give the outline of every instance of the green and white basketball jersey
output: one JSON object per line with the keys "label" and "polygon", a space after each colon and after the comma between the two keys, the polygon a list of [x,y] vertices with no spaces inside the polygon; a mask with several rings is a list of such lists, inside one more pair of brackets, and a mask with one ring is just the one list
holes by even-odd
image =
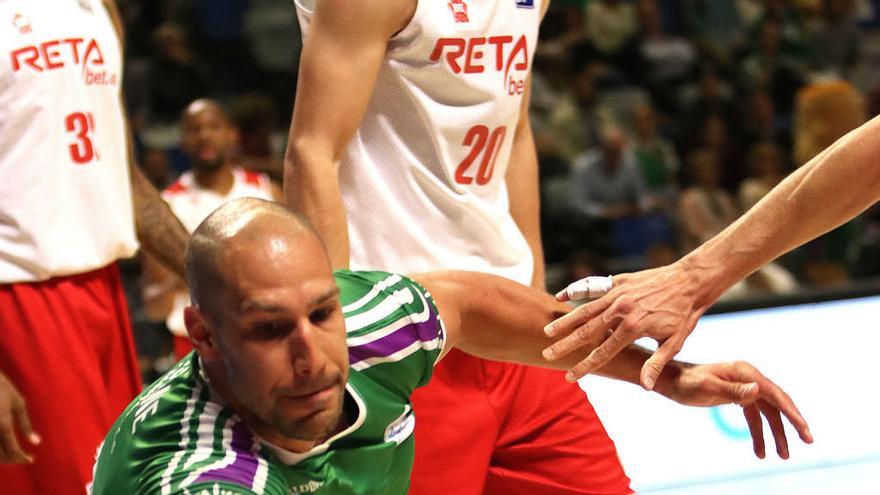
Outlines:
{"label": "green and white basketball jersey", "polygon": [[427,383],[444,344],[444,329],[429,293],[412,280],[390,273],[338,271],[334,275],[340,288],[349,349],[350,375],[346,388],[347,403],[354,404],[352,426],[306,453],[291,453],[259,440],[212,390],[201,373],[197,355],[190,354],[137,397],[116,422],[98,452],[91,495],[163,495],[176,494],[199,495],[244,494],[288,495],[293,494],[406,494],[408,487],[414,449],[412,432],[415,426],[409,395],[417,387]]}

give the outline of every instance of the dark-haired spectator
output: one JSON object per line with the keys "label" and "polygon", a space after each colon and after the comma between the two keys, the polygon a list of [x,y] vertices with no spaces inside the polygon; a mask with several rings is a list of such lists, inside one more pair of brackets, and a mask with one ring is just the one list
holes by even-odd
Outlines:
{"label": "dark-haired spectator", "polygon": [[727,122],[719,114],[712,114],[707,117],[697,129],[695,136],[696,142],[688,150],[703,148],[711,150],[715,155],[719,169],[721,184],[729,191],[733,192],[741,181],[748,173],[743,164],[743,155],[737,135],[731,130]]}
{"label": "dark-haired spectator", "polygon": [[733,55],[743,42],[744,34],[743,26],[736,0],[681,0],[681,10],[686,30],[700,47],[705,55],[710,58],[712,62],[724,65],[731,65],[733,59]]}
{"label": "dark-haired spectator", "polygon": [[705,64],[700,67],[698,76],[694,85],[682,91],[681,103],[682,113],[678,140],[682,150],[693,148],[693,139],[701,130],[705,121],[709,116],[716,115],[720,116],[728,125],[738,120],[740,112],[733,98],[733,89],[722,71],[716,65]]}
{"label": "dark-haired spectator", "polygon": [[861,41],[861,33],[856,24],[854,2],[850,0],[822,0],[821,19],[812,37],[813,49],[815,53],[815,66],[818,70],[832,73],[840,77],[846,77],[850,75],[858,60]]}
{"label": "dark-haired spectator", "polygon": [[678,110],[678,99],[680,87],[692,76],[697,57],[696,50],[687,38],[667,33],[664,28],[660,10],[656,0],[639,0],[637,7],[640,30],[628,48],[630,73],[632,78],[648,90],[657,106],[664,112],[673,112]]}
{"label": "dark-haired spectator", "polygon": [[668,211],[672,211],[679,191],[678,176],[680,162],[673,145],[658,133],[656,111],[648,104],[640,104],[633,111],[633,150],[646,186],[652,197],[654,204]]}
{"label": "dark-haired spectator", "polygon": [[280,156],[273,147],[272,138],[278,119],[276,110],[271,98],[263,95],[252,94],[239,97],[232,105],[232,118],[238,131],[238,160],[242,163],[247,164],[248,169],[265,173],[280,182],[282,174],[282,165]]}
{"label": "dark-haired spectator", "polygon": [[603,129],[600,147],[584,153],[575,161],[572,179],[572,204],[575,211],[582,215],[596,219],[611,220],[644,213],[651,204],[639,167],[631,150],[627,144],[625,135],[618,127]]}
{"label": "dark-haired spectator", "polygon": [[753,144],[749,151],[747,159],[750,175],[739,185],[738,196],[741,211],[746,211],[752,207],[785,177],[787,168],[784,156],[781,149],[772,141],[764,141]]}
{"label": "dark-haired spectator", "polygon": [[765,90],[759,88],[749,93],[745,102],[745,115],[742,133],[742,141],[745,149],[750,148],[753,144],[763,141],[773,141],[781,147],[783,153],[790,154],[791,147],[790,120],[778,114],[771,95]]}
{"label": "dark-haired spectator", "polygon": [[653,203],[644,182],[633,152],[629,146],[623,133],[619,128],[611,127],[603,130],[601,146],[582,155],[575,163],[572,177],[571,206],[576,216],[574,220],[590,229],[590,235],[611,240],[611,245],[595,245],[595,249],[611,249],[607,254],[623,258],[641,257],[648,245],[658,240],[668,240],[671,236],[671,229],[665,215],[652,213]]}
{"label": "dark-haired spectator", "polygon": [[593,66],[588,66],[579,71],[573,79],[573,91],[560,97],[548,118],[547,131],[552,138],[555,147],[559,155],[569,162],[573,161],[585,151],[599,144],[599,131],[614,122],[614,117],[610,109],[601,103],[597,86],[597,82],[593,70]]}
{"label": "dark-haired spectator", "polygon": [[585,21],[586,34],[596,48],[611,63],[635,33],[637,28],[636,12],[630,1],[624,0],[594,0],[587,3]]}
{"label": "dark-haired spectator", "polygon": [[741,85],[748,90],[759,88],[766,88],[772,96],[777,110],[784,114],[790,114],[793,106],[793,96],[804,81],[804,66],[783,51],[781,32],[782,26],[778,20],[771,18],[765,18],[759,25],[757,31],[757,43],[752,53],[743,60],[740,66]]}
{"label": "dark-haired spectator", "polygon": [[716,151],[709,148],[701,148],[690,153],[687,158],[686,165],[690,185],[681,193],[679,205],[679,216],[682,228],[681,235],[681,243],[686,253],[690,251],[718,233],[735,220],[739,214],[732,196],[721,187],[721,172]]}
{"label": "dark-haired spectator", "polygon": [[196,58],[190,47],[185,30],[181,26],[171,23],[165,23],[156,30],[153,36],[154,51],[155,55],[149,71],[149,87],[148,91],[150,120],[158,123],[167,124],[174,122],[189,102],[209,92],[207,81],[202,71],[195,63]]}

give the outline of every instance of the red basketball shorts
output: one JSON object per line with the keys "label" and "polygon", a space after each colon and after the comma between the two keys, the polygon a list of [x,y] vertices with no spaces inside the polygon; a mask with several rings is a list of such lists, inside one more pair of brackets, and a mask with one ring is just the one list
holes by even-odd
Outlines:
{"label": "red basketball shorts", "polygon": [[632,493],[613,444],[584,393],[577,385],[564,381],[564,372],[478,359],[453,349],[436,367],[431,382],[413,395],[417,424],[415,432],[416,454],[410,494],[501,495],[564,495],[568,494],[615,495]]}
{"label": "red basketball shorts", "polygon": [[21,495],[83,495],[91,476],[96,450],[116,418],[140,390],[141,386],[126,304],[116,265],[111,265],[88,273],[54,278],[44,282],[0,285],[0,369],[24,396],[33,428],[43,439],[39,446],[22,443],[23,447],[36,458],[32,465],[0,465],[0,492]]}

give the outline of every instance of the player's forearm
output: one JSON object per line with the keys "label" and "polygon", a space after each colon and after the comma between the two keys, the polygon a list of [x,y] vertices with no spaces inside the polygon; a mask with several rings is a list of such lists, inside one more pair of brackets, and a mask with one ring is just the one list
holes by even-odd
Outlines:
{"label": "player's forearm", "polygon": [[528,107],[530,95],[529,90],[523,99],[519,122],[514,139],[505,180],[508,190],[511,215],[528,243],[534,261],[531,286],[545,291],[545,268],[540,226],[540,211],[539,166],[533,135],[528,118]]}
{"label": "player's forearm", "polygon": [[692,275],[703,291],[702,298],[710,304],[731,285],[777,257],[830,230],[853,218],[880,199],[880,168],[877,163],[880,153],[880,119],[876,118],[848,134],[784,180],[754,207],[725,230],[679,262],[685,271]]}
{"label": "player's forearm", "polygon": [[[544,291],[525,286],[504,278],[484,273],[448,271],[420,274],[412,276],[430,291],[433,296],[447,330],[447,348],[454,347],[482,358],[563,369],[576,363],[574,357],[551,363],[542,357],[541,352],[551,341],[542,330],[544,325],[568,312],[570,307],[556,301]],[[582,359],[586,354],[575,353]]]}
{"label": "player's forearm", "polygon": [[332,158],[322,156],[309,149],[309,144],[292,142],[288,147],[284,167],[284,196],[286,206],[304,215],[318,232],[328,251],[334,269],[347,268],[349,263],[349,244],[347,222],[338,176],[338,164],[334,163]]}
{"label": "player's forearm", "polygon": [[[531,158],[527,158],[529,147],[521,151],[526,156],[520,159],[527,160],[527,163],[510,164],[527,169],[525,171],[508,178],[511,214],[529,246],[533,259],[533,270],[531,286],[541,290],[545,290],[545,272],[543,248],[540,227],[540,205],[538,185],[537,160],[534,154],[534,147],[531,146]],[[518,153],[517,146],[514,146],[512,157]]]}
{"label": "player's forearm", "polygon": [[130,166],[132,192],[137,232],[143,250],[157,259],[165,266],[182,279],[185,279],[184,260],[184,253],[189,234],[156,190],[143,174],[137,166]]}

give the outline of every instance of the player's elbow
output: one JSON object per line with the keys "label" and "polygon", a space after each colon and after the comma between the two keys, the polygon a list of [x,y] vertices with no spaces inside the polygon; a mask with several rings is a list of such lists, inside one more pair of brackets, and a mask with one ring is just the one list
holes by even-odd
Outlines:
{"label": "player's elbow", "polygon": [[326,177],[328,173],[334,176],[338,169],[340,158],[333,148],[322,140],[307,136],[294,136],[289,143],[285,152],[284,165],[285,178],[299,178]]}

